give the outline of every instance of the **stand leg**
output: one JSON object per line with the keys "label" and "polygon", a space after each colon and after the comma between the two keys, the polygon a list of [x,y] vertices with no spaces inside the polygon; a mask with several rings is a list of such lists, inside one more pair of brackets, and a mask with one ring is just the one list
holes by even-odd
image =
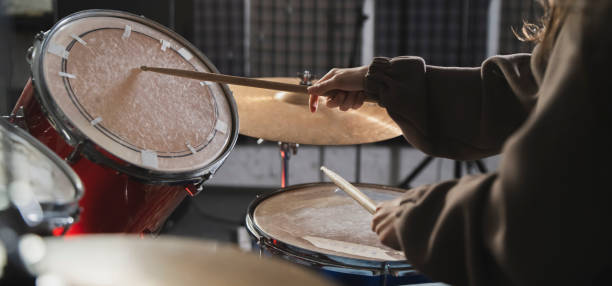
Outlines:
{"label": "stand leg", "polygon": [[477,160],[473,162],[476,164],[476,165],[478,169],[481,173],[487,173],[488,171],[486,167],[482,161],[481,160]]}
{"label": "stand leg", "polygon": [[356,145],[356,155],[355,174],[355,181],[356,183],[360,183],[361,181],[360,175],[361,171],[361,161],[362,149],[360,144]]}
{"label": "stand leg", "polygon": [[455,161],[454,173],[454,177],[457,179],[461,177],[462,176],[461,163],[463,162],[459,161]]}
{"label": "stand leg", "polygon": [[292,143],[278,142],[280,150],[281,162],[281,188],[284,188],[289,185],[289,161],[291,154],[295,155],[300,144]]}
{"label": "stand leg", "polygon": [[407,189],[410,188],[410,184],[415,177],[419,175],[419,173],[435,158],[431,156],[426,156],[417,166],[409,175],[404,181],[399,184],[399,187]]}
{"label": "stand leg", "polygon": [[[407,189],[411,188],[410,184],[413,179],[420,174],[420,172],[435,158],[430,156],[426,156],[414,169],[407,177],[407,178],[397,186],[401,188]],[[470,168],[472,167],[468,164],[475,164],[478,169],[480,173],[487,173],[487,168],[481,160],[476,160],[472,162],[465,162],[456,160],[454,163],[454,177],[457,179],[461,177],[463,173],[462,168],[462,163],[466,164],[466,172],[471,173]]]}
{"label": "stand leg", "polygon": [[290,157],[289,143],[281,143],[279,142],[280,147],[281,165],[281,188],[285,188],[288,184],[288,175],[289,169],[288,165]]}

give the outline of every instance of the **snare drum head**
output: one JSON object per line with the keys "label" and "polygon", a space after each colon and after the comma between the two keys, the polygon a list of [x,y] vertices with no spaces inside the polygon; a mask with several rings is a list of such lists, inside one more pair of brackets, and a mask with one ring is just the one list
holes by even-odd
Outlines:
{"label": "snare drum head", "polygon": [[[18,207],[28,208],[39,205],[37,209],[41,210],[41,205],[46,205],[53,209],[58,209],[53,207],[76,203],[82,191],[82,184],[76,175],[65,163],[49,150],[23,131],[9,124],[3,120],[0,120],[0,210],[6,208],[11,201]],[[35,221],[41,218],[31,218]]]}
{"label": "snare drum head", "polygon": [[52,114],[59,115],[55,119],[62,125],[68,126],[93,143],[128,163],[145,169],[163,173],[187,172],[204,168],[214,162],[231,148],[237,134],[237,117],[233,99],[227,88],[219,84],[140,71],[139,67],[144,65],[156,67],[174,68],[205,72],[216,72],[215,67],[189,43],[172,31],[148,19],[117,11],[92,10],[71,15],[60,22],[47,34],[35,56],[35,63],[39,65],[34,77],[47,92],[40,96],[47,97]]}
{"label": "snare drum head", "polygon": [[[261,201],[255,208],[252,214],[254,224],[268,237],[297,247],[318,253],[371,261],[401,261],[405,260],[403,253],[384,246],[379,241],[376,234],[371,229],[372,215],[351,198],[332,184],[310,184],[286,189]],[[376,202],[390,200],[401,194],[397,189],[373,185],[358,185],[359,189]]]}

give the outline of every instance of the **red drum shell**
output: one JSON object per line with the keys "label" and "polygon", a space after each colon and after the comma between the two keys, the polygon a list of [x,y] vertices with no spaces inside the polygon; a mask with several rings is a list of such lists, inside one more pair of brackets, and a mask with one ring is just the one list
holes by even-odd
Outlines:
{"label": "red drum shell", "polygon": [[[78,221],[70,227],[67,234],[102,233],[122,232],[129,233],[145,233],[157,231],[161,225],[178,205],[186,195],[185,186],[179,185],[174,186],[149,184],[144,183],[112,169],[95,163],[83,157],[71,166],[83,182],[85,193],[79,203],[82,209]],[[25,123],[30,134],[47,146],[62,158],[66,158],[74,149],[63,140],[46,118],[34,97],[32,84],[29,80],[16,106],[16,110],[23,106],[25,117]]]}

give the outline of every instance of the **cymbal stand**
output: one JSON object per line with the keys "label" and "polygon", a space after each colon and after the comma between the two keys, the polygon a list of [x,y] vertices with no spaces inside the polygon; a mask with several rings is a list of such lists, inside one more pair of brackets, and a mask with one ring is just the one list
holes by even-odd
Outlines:
{"label": "cymbal stand", "polygon": [[[280,151],[281,163],[281,188],[284,188],[289,185],[289,161],[291,154],[296,155],[298,150],[299,144],[295,143],[290,143],[278,141]],[[309,86],[312,85],[312,81],[314,76],[310,71],[306,70],[303,72],[297,74],[300,79],[300,84]]]}
{"label": "cymbal stand", "polygon": [[[483,174],[488,172],[487,168],[481,160],[467,161],[462,161],[454,160],[454,178],[457,179],[462,176],[462,163],[465,164],[466,173],[471,174],[472,170],[474,166]],[[398,187],[406,189],[412,188],[411,183],[423,170],[427,165],[431,163],[434,158],[435,157],[427,155],[423,159],[413,170],[398,186]]]}
{"label": "cymbal stand", "polygon": [[278,142],[280,148],[281,164],[281,188],[285,188],[289,183],[289,177],[288,179],[289,171],[289,165],[288,165],[291,154],[296,155],[299,144],[293,143]]}

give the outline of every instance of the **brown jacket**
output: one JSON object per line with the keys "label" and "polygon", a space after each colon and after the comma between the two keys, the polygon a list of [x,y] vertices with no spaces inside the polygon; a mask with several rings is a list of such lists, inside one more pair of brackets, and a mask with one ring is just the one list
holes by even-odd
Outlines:
{"label": "brown jacket", "polygon": [[397,213],[397,234],[407,258],[418,269],[433,279],[457,285],[599,285],[610,279],[611,241],[611,189],[612,73],[612,0],[577,1],[565,19],[550,52],[545,53],[537,46],[532,55],[522,54],[491,57],[478,68],[445,68],[425,65],[422,59],[416,57],[378,58],[371,64],[365,83],[366,91],[380,98],[380,103],[403,130],[405,138],[414,146],[431,155],[462,160],[472,160],[502,152],[503,158],[496,172],[416,188],[407,192],[401,208]]}

